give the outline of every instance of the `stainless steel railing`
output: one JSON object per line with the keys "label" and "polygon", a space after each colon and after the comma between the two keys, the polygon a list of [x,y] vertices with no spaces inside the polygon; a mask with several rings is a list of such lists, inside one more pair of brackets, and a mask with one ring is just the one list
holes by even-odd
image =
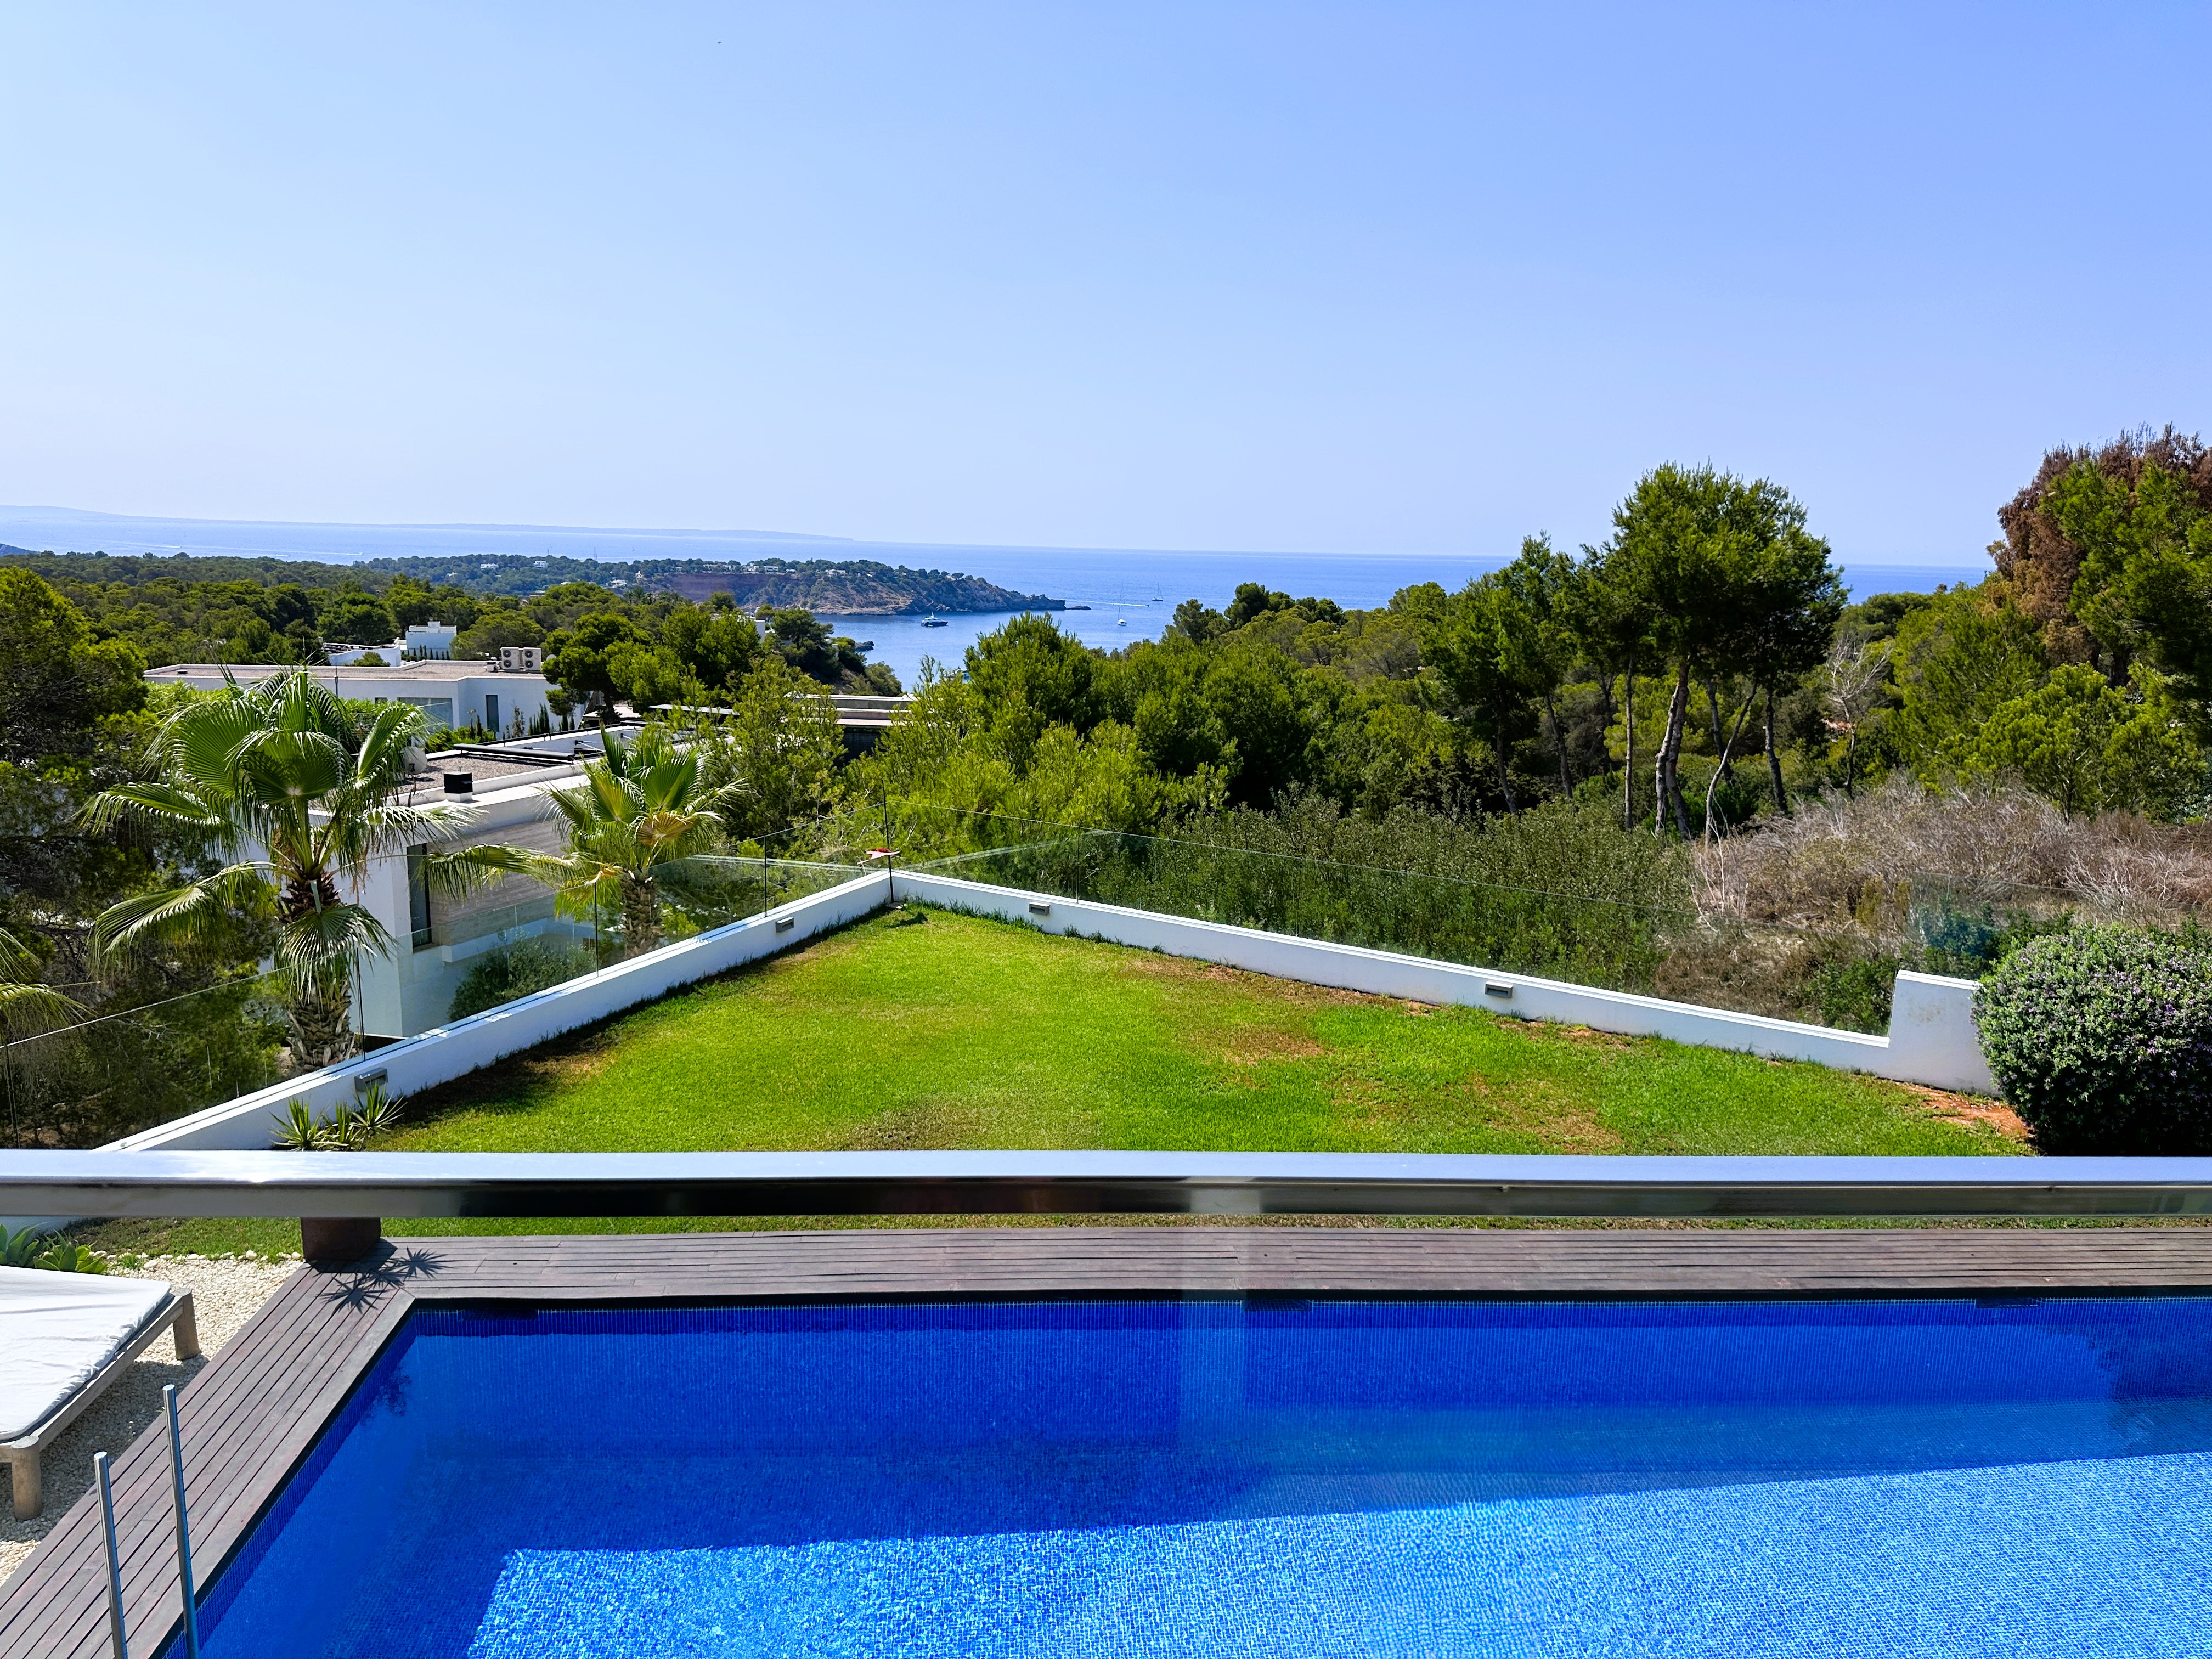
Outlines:
{"label": "stainless steel railing", "polygon": [[2147,1217],[2212,1214],[2212,1158],[1693,1158],[1051,1152],[521,1154],[486,1153],[0,1151],[0,1212],[43,1216],[482,1217],[1150,1212],[1203,1214],[1339,1213],[1642,1218],[1942,1216]]}

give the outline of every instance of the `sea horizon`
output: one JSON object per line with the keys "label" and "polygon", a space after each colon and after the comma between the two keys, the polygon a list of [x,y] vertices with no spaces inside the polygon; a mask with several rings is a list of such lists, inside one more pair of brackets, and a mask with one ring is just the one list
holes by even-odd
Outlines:
{"label": "sea horizon", "polygon": [[[1051,614],[1084,643],[1109,649],[1160,635],[1181,599],[1225,606],[1240,582],[1257,580],[1296,597],[1324,597],[1348,608],[1376,608],[1405,586],[1431,580],[1453,589],[1510,561],[1512,554],[1321,553],[1244,550],[1089,548],[871,541],[781,532],[500,525],[387,525],[149,518],[63,508],[0,506],[0,544],[34,552],[263,557],[349,565],[380,557],[520,556],[591,559],[617,568],[641,559],[746,560],[769,557],[845,557],[966,574],[1018,592],[1056,599],[1073,608]],[[921,617],[838,616],[839,632],[874,644],[873,653],[910,687],[926,655],[954,665],[974,639],[1001,624],[1006,612],[946,615],[943,629],[925,628]],[[1838,562],[1854,601],[1881,592],[1922,592],[1982,579],[1991,568],[1984,554],[1970,562],[1840,558]]]}

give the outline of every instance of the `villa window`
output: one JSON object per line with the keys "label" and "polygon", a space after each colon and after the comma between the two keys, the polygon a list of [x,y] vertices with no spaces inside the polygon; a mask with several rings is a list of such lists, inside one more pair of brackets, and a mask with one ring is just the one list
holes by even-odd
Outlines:
{"label": "villa window", "polygon": [[424,948],[433,943],[433,927],[426,871],[427,859],[429,848],[427,843],[409,848],[407,854],[407,871],[411,943],[414,949]]}

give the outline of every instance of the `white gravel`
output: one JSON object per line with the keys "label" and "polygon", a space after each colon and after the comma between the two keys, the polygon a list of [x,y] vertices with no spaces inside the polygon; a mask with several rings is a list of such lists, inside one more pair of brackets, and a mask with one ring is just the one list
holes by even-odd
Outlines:
{"label": "white gravel", "polygon": [[101,1449],[116,1455],[163,1415],[161,1389],[167,1382],[182,1385],[226,1344],[300,1264],[299,1257],[207,1257],[191,1255],[149,1258],[133,1268],[110,1267],[116,1275],[164,1280],[192,1290],[204,1357],[179,1364],[167,1338],[158,1339],[43,1455],[43,1512],[29,1522],[15,1519],[11,1497],[0,1511],[0,1583],[9,1577],[94,1481],[92,1456]]}

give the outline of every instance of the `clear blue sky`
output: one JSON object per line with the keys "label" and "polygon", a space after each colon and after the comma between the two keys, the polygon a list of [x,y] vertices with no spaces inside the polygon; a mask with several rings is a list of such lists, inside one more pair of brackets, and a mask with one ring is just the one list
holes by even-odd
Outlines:
{"label": "clear blue sky", "polygon": [[2151,422],[2212,429],[2212,333],[2198,319],[2212,248],[2203,187],[2212,7],[1774,5],[1767,8],[1030,3],[1002,5],[13,6],[0,15],[8,111],[0,149],[0,500],[176,516],[751,527],[898,540],[1417,553],[1502,553],[1530,530],[1589,540],[1639,471],[1671,458],[1774,476],[1797,493],[1845,560],[1971,563],[2045,446]]}

